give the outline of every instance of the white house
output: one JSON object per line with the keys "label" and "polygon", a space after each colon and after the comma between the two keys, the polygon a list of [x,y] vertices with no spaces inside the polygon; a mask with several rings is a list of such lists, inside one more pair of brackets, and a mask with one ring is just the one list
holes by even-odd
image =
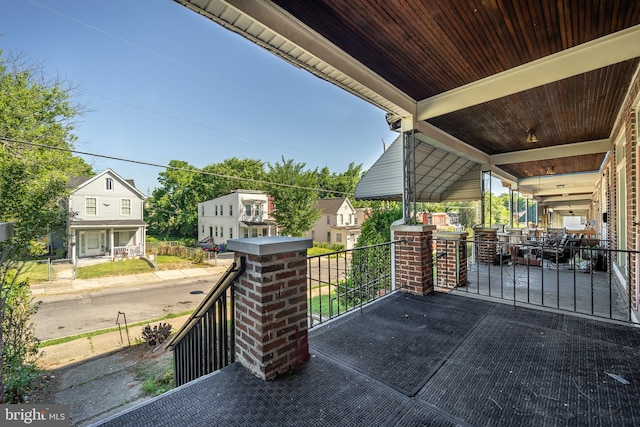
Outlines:
{"label": "white house", "polygon": [[225,245],[228,239],[270,236],[277,235],[277,226],[271,215],[273,211],[272,201],[268,195],[261,191],[249,190],[237,190],[229,194],[210,200],[198,204],[198,240],[202,241],[208,238],[213,239],[214,244]]}
{"label": "white house", "polygon": [[143,220],[143,207],[146,196],[137,189],[133,181],[124,179],[111,170],[108,169],[90,178],[82,177],[70,179],[70,184],[73,189],[67,201],[68,214],[67,231],[68,256],[74,261],[79,258],[105,255],[135,257],[145,255],[145,242],[147,225]]}
{"label": "white house", "polygon": [[358,220],[358,213],[347,198],[330,198],[317,200],[316,208],[320,210],[320,217],[306,236],[317,242],[324,242],[342,245],[347,249],[352,249],[356,244],[361,232],[361,225]]}

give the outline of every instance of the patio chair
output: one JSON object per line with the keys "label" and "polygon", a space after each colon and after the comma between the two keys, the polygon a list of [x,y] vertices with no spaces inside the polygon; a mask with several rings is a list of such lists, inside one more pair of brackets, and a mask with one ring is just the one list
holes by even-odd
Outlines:
{"label": "patio chair", "polygon": [[560,240],[555,244],[550,245],[552,246],[543,245],[540,252],[539,257],[551,264],[563,264],[568,263],[572,255],[572,248],[573,248],[579,245],[579,240],[569,238],[569,236],[565,233]]}

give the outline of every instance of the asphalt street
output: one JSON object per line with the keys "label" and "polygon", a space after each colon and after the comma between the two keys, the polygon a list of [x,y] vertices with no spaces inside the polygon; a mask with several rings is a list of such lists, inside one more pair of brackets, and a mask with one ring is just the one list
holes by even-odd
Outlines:
{"label": "asphalt street", "polygon": [[[124,313],[129,324],[161,317],[169,313],[179,313],[195,309],[219,277],[215,277],[183,279],[152,284],[139,284],[131,286],[121,286],[112,289],[106,288],[85,291],[78,293],[50,296],[37,296],[32,302],[38,306],[37,313],[33,316],[36,336],[40,341],[99,330],[116,326],[119,313]],[[121,314],[119,322],[123,325],[123,318]]]}

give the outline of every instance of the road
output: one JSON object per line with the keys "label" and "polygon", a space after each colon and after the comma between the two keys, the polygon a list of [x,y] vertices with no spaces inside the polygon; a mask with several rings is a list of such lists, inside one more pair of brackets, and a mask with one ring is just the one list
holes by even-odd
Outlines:
{"label": "road", "polygon": [[[33,302],[38,305],[38,310],[34,317],[35,333],[38,340],[45,340],[78,334],[116,326],[119,311],[124,313],[129,324],[161,317],[169,313],[178,313],[195,309],[216,282],[219,277],[209,277],[205,279],[184,279],[156,284],[146,284],[129,287],[120,287],[109,289],[90,290],[81,293],[47,297],[43,296],[36,297]],[[125,325],[121,317],[121,324]]]}

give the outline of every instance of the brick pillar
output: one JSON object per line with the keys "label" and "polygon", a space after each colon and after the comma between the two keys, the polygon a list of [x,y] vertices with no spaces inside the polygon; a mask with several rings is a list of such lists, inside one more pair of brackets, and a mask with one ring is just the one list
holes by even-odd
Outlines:
{"label": "brick pillar", "polygon": [[417,224],[419,225],[392,225],[393,240],[403,240],[403,242],[395,244],[395,284],[396,288],[420,295],[425,295],[433,291],[434,287],[433,278],[432,235],[435,226]]}
{"label": "brick pillar", "polygon": [[[480,264],[492,264],[495,262],[497,241],[497,229],[493,228],[482,228],[473,228],[474,236],[474,246],[477,251],[475,255],[476,262]],[[490,243],[481,243],[483,242],[492,242]]]}
{"label": "brick pillar", "polygon": [[229,240],[227,246],[237,257],[246,256],[246,268],[236,287],[236,360],[258,377],[268,380],[294,369],[308,360],[307,285],[307,249],[312,246],[312,240],[279,236]]}
{"label": "brick pillar", "polygon": [[466,286],[467,282],[467,239],[468,233],[464,232],[436,232],[434,236],[436,243],[437,269],[436,278],[436,285],[443,288],[454,288],[457,286]]}

